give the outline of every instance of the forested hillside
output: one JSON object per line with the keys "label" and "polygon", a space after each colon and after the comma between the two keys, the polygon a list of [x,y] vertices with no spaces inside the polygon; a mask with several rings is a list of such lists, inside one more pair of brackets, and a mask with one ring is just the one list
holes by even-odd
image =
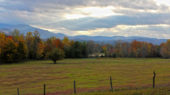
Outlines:
{"label": "forested hillside", "polygon": [[170,40],[169,40],[165,43],[160,44],[162,45],[156,45],[146,42],[138,41],[134,40],[134,41],[130,43],[121,41],[118,41],[114,44],[102,44],[96,43],[92,41],[84,42],[70,40],[66,37],[65,36],[62,40],[58,38],[54,37],[49,38],[45,40],[41,39],[38,31],[32,32],[28,32],[25,36],[21,34],[20,34],[18,30],[14,30],[11,35],[5,35],[2,31],[0,34],[0,56],[1,62],[5,63],[18,62],[24,60],[52,59],[55,62],[57,60],[65,58],[77,58],[98,57],[136,57],[140,58],[153,57],[170,58]]}

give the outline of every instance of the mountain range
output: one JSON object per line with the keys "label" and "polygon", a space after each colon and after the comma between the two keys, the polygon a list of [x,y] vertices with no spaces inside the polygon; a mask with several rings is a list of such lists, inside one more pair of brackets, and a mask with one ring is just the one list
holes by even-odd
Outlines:
{"label": "mountain range", "polygon": [[47,38],[55,36],[56,37],[62,39],[66,36],[70,39],[73,40],[83,41],[87,41],[91,40],[95,42],[102,43],[109,43],[111,44],[117,41],[122,40],[120,41],[130,42],[134,40],[141,41],[149,42],[154,44],[158,44],[158,45],[164,42],[166,42],[167,39],[163,39],[151,38],[144,37],[134,36],[129,37],[119,36],[114,36],[110,37],[104,36],[90,36],[82,35],[74,36],[70,36],[60,33],[54,33],[47,30],[45,30],[33,27],[29,25],[21,24],[14,25],[8,24],[0,23],[0,31],[5,32],[3,33],[10,34],[14,29],[18,29],[22,35],[23,34],[26,35],[28,31],[29,32],[37,31],[39,32],[42,39],[47,39]]}

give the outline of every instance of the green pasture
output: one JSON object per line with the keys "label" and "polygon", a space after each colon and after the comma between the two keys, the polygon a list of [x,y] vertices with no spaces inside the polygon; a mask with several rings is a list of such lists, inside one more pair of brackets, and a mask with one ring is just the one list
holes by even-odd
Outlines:
{"label": "green pasture", "polygon": [[[59,61],[56,65],[51,61],[46,60],[40,61],[30,61],[5,65],[0,65],[0,95],[17,95],[17,88],[21,89],[20,90],[20,95],[43,95],[43,84],[46,84],[47,88],[46,90],[49,95],[61,95],[63,94],[68,95],[73,93],[73,82],[75,79],[77,88],[77,93],[81,95],[150,95],[150,93],[158,93],[152,95],[159,95],[158,89],[163,89],[163,90],[167,89],[166,92],[168,93],[170,86],[170,59],[146,58],[147,59],[141,58],[98,58],[96,59],[67,59]],[[153,71],[157,72],[156,73],[156,88],[152,90],[152,83]],[[109,92],[109,77],[112,76],[113,82],[114,92]],[[139,94],[141,93],[147,93],[145,94]]]}

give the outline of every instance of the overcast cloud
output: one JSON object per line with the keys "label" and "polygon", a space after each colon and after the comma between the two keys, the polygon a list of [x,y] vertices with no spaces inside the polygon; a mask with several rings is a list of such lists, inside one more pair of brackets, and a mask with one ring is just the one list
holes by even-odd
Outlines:
{"label": "overcast cloud", "polygon": [[166,38],[170,38],[170,2],[167,0],[162,0],[160,3],[160,0],[0,0],[0,23],[21,24],[27,24],[58,33],[58,32],[63,33],[70,35],[92,35],[119,36],[144,36],[149,37]]}

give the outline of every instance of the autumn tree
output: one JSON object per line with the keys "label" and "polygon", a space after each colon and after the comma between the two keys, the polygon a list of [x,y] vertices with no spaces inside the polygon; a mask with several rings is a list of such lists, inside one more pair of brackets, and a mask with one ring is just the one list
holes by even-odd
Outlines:
{"label": "autumn tree", "polygon": [[47,53],[52,51],[54,48],[58,48],[63,50],[64,46],[61,40],[55,37],[50,37],[52,38],[48,38],[45,42],[45,45],[44,52],[47,59],[48,57]]}
{"label": "autumn tree", "polygon": [[141,46],[140,42],[135,40],[135,42],[134,40],[131,44],[131,55],[134,57],[140,57],[141,56],[140,53],[141,49],[140,51],[141,47]]}
{"label": "autumn tree", "polygon": [[39,48],[40,47],[38,47],[41,41],[40,35],[38,31],[34,31],[33,34],[33,49],[34,55],[34,59],[38,59],[39,57],[38,52],[37,52]]}
{"label": "autumn tree", "polygon": [[21,35],[18,40],[17,43],[17,52],[18,60],[23,60],[27,58],[28,50],[23,36]]}
{"label": "autumn tree", "polygon": [[12,33],[12,37],[15,42],[17,45],[17,55],[18,59],[16,60],[22,60],[26,59],[28,51],[26,44],[25,39],[23,34],[20,34],[19,30],[15,29]]}
{"label": "autumn tree", "polygon": [[122,41],[117,41],[114,46],[114,50],[113,48],[114,52],[114,54],[112,54],[116,57],[120,57],[124,54],[121,53],[123,53],[122,48]]}
{"label": "autumn tree", "polygon": [[103,50],[102,45],[99,44],[93,41],[88,41],[87,44],[87,50],[88,54],[90,54],[101,53]]}
{"label": "autumn tree", "polygon": [[[0,60],[1,58],[1,57],[4,45],[5,45],[5,34],[1,32],[0,33]],[[1,63],[1,59],[0,61]]]}
{"label": "autumn tree", "polygon": [[[11,36],[12,36],[14,41],[18,41],[19,40],[21,35],[19,31],[20,30],[15,29],[12,33],[11,31]],[[23,36],[23,35],[22,34],[22,36]]]}
{"label": "autumn tree", "polygon": [[64,47],[64,46],[61,40],[57,38],[53,40],[53,46],[57,48],[63,49]]}
{"label": "autumn tree", "polygon": [[40,58],[38,52],[39,54],[39,50],[38,49],[41,43],[40,33],[39,35],[38,31],[34,31],[32,34],[32,32],[28,32],[26,36],[26,42],[28,49],[28,58],[31,59],[36,59]]}
{"label": "autumn tree", "polygon": [[68,37],[64,37],[64,40],[63,38],[62,42],[65,48],[66,47],[70,47],[71,46],[71,42]]}
{"label": "autumn tree", "polygon": [[15,43],[11,36],[7,37],[6,36],[4,46],[1,47],[1,54],[0,58],[2,62],[11,63],[12,62],[16,62],[18,58],[17,53],[17,43]]}
{"label": "autumn tree", "polygon": [[170,58],[170,40],[166,41],[168,42],[162,44],[161,47],[160,53],[163,58]]}
{"label": "autumn tree", "polygon": [[49,59],[51,59],[54,63],[55,65],[56,63],[56,61],[59,60],[63,59],[65,55],[64,56],[64,51],[63,50],[58,48],[54,48],[49,54],[48,57],[49,55]]}
{"label": "autumn tree", "polygon": [[45,58],[45,54],[44,49],[45,51],[45,45],[43,41],[40,41],[38,44],[38,48],[37,46],[38,50],[36,51],[37,57],[37,59],[44,59]]}
{"label": "autumn tree", "polygon": [[25,40],[26,38],[26,42],[28,50],[28,59],[33,59],[35,55],[33,47],[35,46],[33,46],[34,44],[34,38],[32,32],[27,32],[26,36]]}
{"label": "autumn tree", "polygon": [[72,46],[74,42],[68,39],[68,37],[64,37],[64,39],[62,41],[63,45],[64,45],[65,57],[68,58],[70,57],[70,53],[71,47]]}
{"label": "autumn tree", "polygon": [[87,46],[85,42],[81,42],[83,43],[77,41],[75,42],[74,42],[69,50],[69,56],[68,54],[69,58],[86,58],[88,56],[87,51]]}

